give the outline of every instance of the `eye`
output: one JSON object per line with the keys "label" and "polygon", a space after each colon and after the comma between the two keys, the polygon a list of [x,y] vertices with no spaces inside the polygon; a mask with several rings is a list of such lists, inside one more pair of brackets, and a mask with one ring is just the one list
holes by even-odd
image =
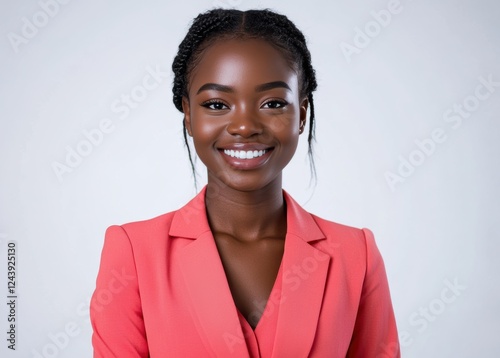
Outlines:
{"label": "eye", "polygon": [[285,106],[289,103],[283,100],[269,100],[262,105],[262,108],[269,109],[280,109],[285,107]]}
{"label": "eye", "polygon": [[213,110],[217,111],[220,110],[228,109],[228,106],[226,105],[222,102],[218,100],[210,100],[200,104],[204,107]]}

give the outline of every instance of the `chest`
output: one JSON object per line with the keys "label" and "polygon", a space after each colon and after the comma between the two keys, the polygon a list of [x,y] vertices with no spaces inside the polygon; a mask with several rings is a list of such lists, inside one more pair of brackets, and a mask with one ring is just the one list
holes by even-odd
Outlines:
{"label": "chest", "polygon": [[276,280],[283,255],[284,249],[284,239],[277,239],[269,238],[250,243],[246,242],[240,242],[230,238],[229,237],[215,237],[217,247],[224,269],[229,287],[235,304],[237,308],[244,316],[252,328],[255,328],[260,320]]}

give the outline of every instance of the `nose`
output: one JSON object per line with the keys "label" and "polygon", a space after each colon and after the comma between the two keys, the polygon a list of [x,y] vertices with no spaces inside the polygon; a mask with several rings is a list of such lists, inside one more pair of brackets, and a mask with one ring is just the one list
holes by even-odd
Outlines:
{"label": "nose", "polygon": [[240,136],[244,138],[248,138],[252,136],[262,134],[263,130],[263,127],[259,119],[258,114],[251,110],[243,107],[239,110],[235,111],[231,117],[227,129],[228,133],[235,136]]}

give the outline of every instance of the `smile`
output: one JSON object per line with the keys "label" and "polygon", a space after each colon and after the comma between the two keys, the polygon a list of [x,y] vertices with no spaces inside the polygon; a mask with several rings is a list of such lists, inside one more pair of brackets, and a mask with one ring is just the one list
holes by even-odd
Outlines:
{"label": "smile", "polygon": [[225,154],[234,158],[243,159],[251,159],[260,157],[264,155],[269,150],[257,150],[249,151],[237,150],[233,150],[225,149],[224,152]]}

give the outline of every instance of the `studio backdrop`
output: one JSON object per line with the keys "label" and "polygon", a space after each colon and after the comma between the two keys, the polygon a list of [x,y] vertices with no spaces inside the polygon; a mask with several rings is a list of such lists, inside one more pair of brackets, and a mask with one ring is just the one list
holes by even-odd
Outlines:
{"label": "studio backdrop", "polygon": [[[385,261],[404,357],[500,357],[498,333],[500,291],[497,275],[500,270],[499,250],[500,184],[500,4],[493,0],[268,1],[241,0],[149,1],[3,0],[0,5],[0,272],[0,357],[92,357],[89,302],[95,283],[106,227],[146,219],[177,209],[197,193],[182,136],[182,115],[173,107],[171,63],[193,17],[209,8],[270,8],[288,16],[306,34],[319,84],[315,97],[317,138],[314,148],[318,182],[310,181],[306,136],[302,136],[298,152],[286,170],[284,188],[309,211],[329,220],[372,230]],[[199,188],[207,181],[200,161],[197,165]],[[110,291],[99,298],[104,306],[116,293]],[[117,281],[125,285],[127,280],[117,273]]]}

